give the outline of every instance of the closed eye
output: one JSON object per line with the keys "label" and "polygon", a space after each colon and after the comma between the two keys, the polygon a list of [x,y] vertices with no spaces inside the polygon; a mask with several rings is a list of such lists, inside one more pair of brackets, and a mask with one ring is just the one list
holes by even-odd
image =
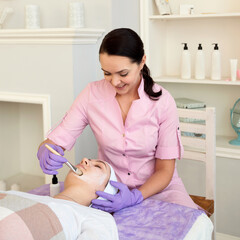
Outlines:
{"label": "closed eye", "polygon": [[120,74],[121,77],[125,77],[129,74],[127,73],[123,73],[125,74]]}
{"label": "closed eye", "polygon": [[112,74],[104,72],[104,75],[109,76]]}

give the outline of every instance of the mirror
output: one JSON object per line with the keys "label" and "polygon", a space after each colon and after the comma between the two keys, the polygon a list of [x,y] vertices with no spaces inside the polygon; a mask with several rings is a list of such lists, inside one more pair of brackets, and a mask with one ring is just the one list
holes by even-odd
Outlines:
{"label": "mirror", "polygon": [[231,124],[233,128],[237,134],[238,136],[237,138],[230,141],[228,142],[233,145],[237,145],[240,146],[240,97],[235,103],[233,107],[230,111],[230,114]]}

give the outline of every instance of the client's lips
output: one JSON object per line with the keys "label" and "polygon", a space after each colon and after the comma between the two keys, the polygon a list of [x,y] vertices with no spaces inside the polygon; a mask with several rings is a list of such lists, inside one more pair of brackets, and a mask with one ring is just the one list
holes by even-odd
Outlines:
{"label": "client's lips", "polygon": [[81,168],[85,170],[86,170],[84,166],[80,164],[76,166],[78,167],[76,168]]}

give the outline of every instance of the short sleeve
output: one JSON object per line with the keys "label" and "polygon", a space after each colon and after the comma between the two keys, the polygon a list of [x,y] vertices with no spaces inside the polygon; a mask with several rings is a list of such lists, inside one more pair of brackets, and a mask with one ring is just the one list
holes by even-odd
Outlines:
{"label": "short sleeve", "polygon": [[88,85],[78,96],[73,103],[71,107],[64,117],[63,118],[60,124],[48,134],[48,138],[54,142],[58,145],[66,149],[66,150],[70,150],[74,145],[77,139],[84,129],[88,124],[87,111],[87,107],[90,91],[90,85]]}
{"label": "short sleeve", "polygon": [[165,105],[161,113],[158,136],[158,142],[156,150],[155,157],[161,159],[177,159],[175,158],[181,159],[181,158],[183,154],[183,147],[181,143],[181,139],[179,125],[179,119],[176,105],[174,100],[172,96],[169,93],[165,96],[161,96],[165,98],[162,102]]}

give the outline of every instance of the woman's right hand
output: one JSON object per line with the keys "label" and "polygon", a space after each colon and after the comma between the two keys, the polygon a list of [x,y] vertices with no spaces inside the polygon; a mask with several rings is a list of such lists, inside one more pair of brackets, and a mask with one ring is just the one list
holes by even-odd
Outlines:
{"label": "woman's right hand", "polygon": [[42,168],[43,172],[50,175],[55,175],[59,173],[55,170],[61,168],[66,161],[67,163],[67,159],[63,157],[64,153],[63,149],[59,146],[53,144],[49,144],[48,142],[48,145],[58,152],[61,156],[59,156],[49,151],[45,146],[45,144],[43,144],[39,147],[38,151],[37,156],[39,160],[40,167]]}

